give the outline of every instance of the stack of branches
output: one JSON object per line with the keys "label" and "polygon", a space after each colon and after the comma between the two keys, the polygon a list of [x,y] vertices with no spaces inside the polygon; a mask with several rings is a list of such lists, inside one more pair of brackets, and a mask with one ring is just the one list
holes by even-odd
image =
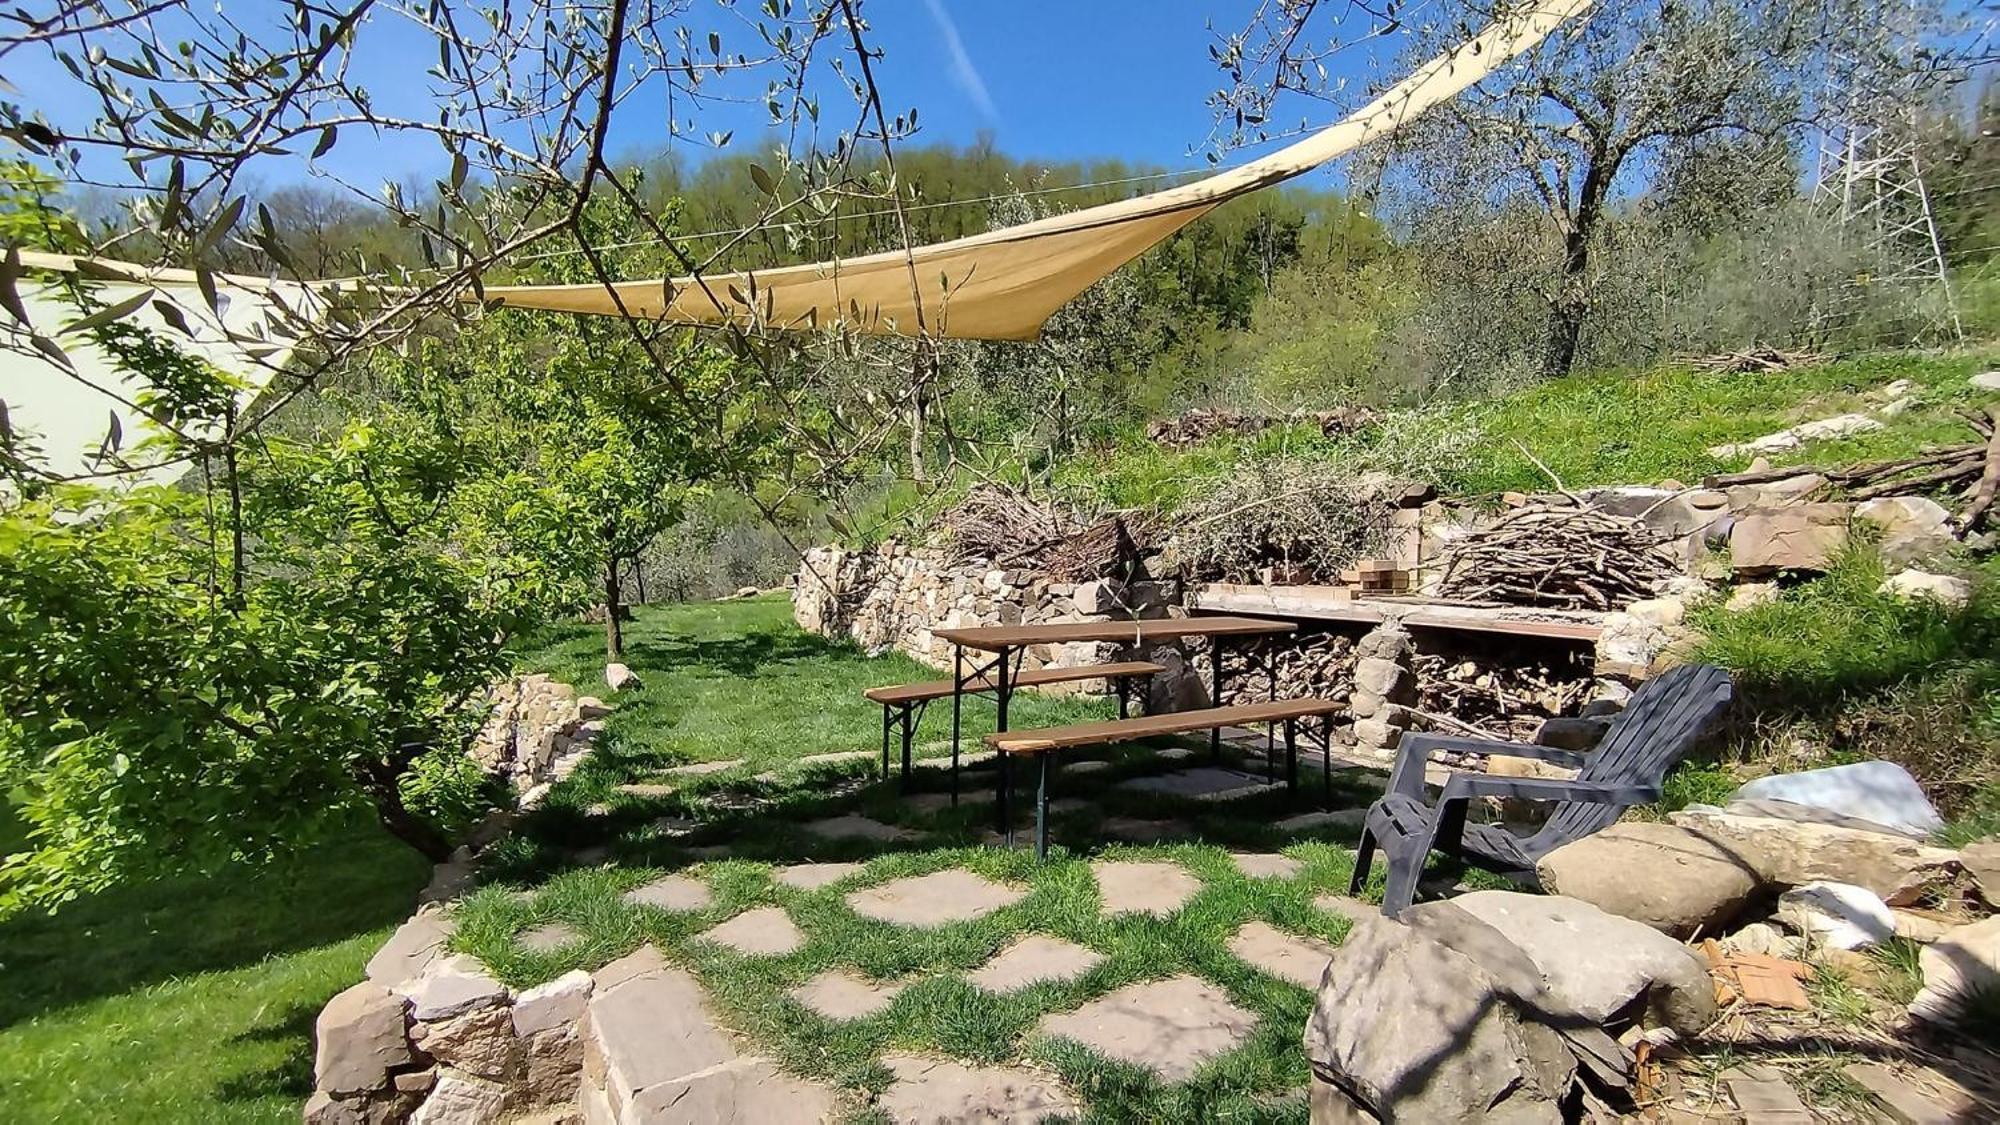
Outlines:
{"label": "stack of branches", "polygon": [[1663,547],[1669,538],[1647,527],[1641,520],[1571,503],[1536,502],[1509,512],[1493,525],[1460,538],[1447,553],[1441,591],[1447,597],[1531,605],[1609,610],[1652,596],[1680,570],[1674,555]]}
{"label": "stack of branches", "polygon": [[1254,582],[1266,568],[1281,570],[1307,582],[1338,582],[1340,572],[1360,559],[1383,553],[1392,512],[1382,479],[1358,478],[1332,465],[1293,459],[1275,459],[1249,463],[1176,512],[1172,553],[1185,577],[1199,581]]}
{"label": "stack of branches", "polygon": [[1309,697],[1337,698],[1351,691],[1353,671],[1357,658],[1352,637],[1326,631],[1232,645],[1225,649],[1222,705],[1253,703],[1272,697],[1270,674],[1274,663],[1277,678],[1276,693],[1277,699]]}
{"label": "stack of branches", "polygon": [[1115,514],[1106,517],[1076,533],[1063,542],[1041,554],[1037,565],[1054,580],[1061,582],[1082,582],[1100,578],[1116,578],[1127,583],[1145,578],[1143,559],[1154,551],[1147,545],[1151,535],[1150,527],[1141,519],[1132,519],[1126,514]]}
{"label": "stack of branches", "polygon": [[1744,350],[1699,357],[1684,357],[1684,362],[1697,370],[1719,374],[1781,371],[1794,366],[1808,366],[1829,362],[1832,357],[1822,353],[1802,351],[1791,351],[1765,346],[1754,346]]}
{"label": "stack of branches", "polygon": [[1874,462],[1839,468],[1819,468],[1798,465],[1708,477],[1703,483],[1709,487],[1723,488],[1816,474],[1845,490],[1850,499],[1861,501],[1888,496],[1920,494],[1949,489],[1958,489],[1956,499],[1965,503],[1956,520],[1961,535],[1976,530],[1991,517],[2000,483],[2000,407],[1987,407],[1984,415],[1967,411],[1959,412],[1978,437],[1976,441],[1929,450],[1909,458]]}
{"label": "stack of branches", "polygon": [[1020,490],[994,483],[974,486],[960,502],[940,516],[938,526],[964,557],[988,559],[1001,566],[1034,564],[1045,553],[1058,547],[1085,528],[1077,514],[1057,504],[1042,502]]}
{"label": "stack of branches", "polygon": [[1182,449],[1203,443],[1221,434],[1248,436],[1275,426],[1297,423],[1313,425],[1325,438],[1338,437],[1364,428],[1377,420],[1377,413],[1366,406],[1346,405],[1334,409],[1301,413],[1288,416],[1248,415],[1229,410],[1202,408],[1188,410],[1178,417],[1152,421],[1147,428],[1147,439],[1170,448]]}

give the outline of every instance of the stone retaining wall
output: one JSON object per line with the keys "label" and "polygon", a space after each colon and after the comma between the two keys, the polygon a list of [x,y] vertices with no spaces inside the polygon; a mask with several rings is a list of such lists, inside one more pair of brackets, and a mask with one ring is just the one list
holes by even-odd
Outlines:
{"label": "stone retaining wall", "polygon": [[554,782],[568,775],[588,752],[601,730],[610,708],[596,697],[578,697],[573,686],[554,681],[547,674],[532,674],[496,683],[487,695],[488,716],[469,749],[470,756],[486,769],[509,780],[523,809],[537,806]]}

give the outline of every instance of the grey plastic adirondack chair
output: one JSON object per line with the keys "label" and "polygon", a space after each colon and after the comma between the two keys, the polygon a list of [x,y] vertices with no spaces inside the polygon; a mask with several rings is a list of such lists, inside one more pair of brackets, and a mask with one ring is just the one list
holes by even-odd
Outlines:
{"label": "grey plastic adirondack chair", "polygon": [[[1386,795],[1370,806],[1349,892],[1359,894],[1379,846],[1390,865],[1382,912],[1392,917],[1413,902],[1419,877],[1431,851],[1438,850],[1499,872],[1530,869],[1549,851],[1611,825],[1628,806],[1658,801],[1666,773],[1691,750],[1728,707],[1734,690],[1726,673],[1708,665],[1677,666],[1641,686],[1613,720],[1595,751],[1581,752],[1496,740],[1415,733],[1404,734]],[[1430,751],[1442,749],[1532,758],[1581,771],[1573,781],[1454,772],[1434,804],[1427,794],[1423,772]],[[1560,805],[1537,833],[1522,838],[1496,826],[1465,823],[1468,802],[1485,796],[1556,802]]]}

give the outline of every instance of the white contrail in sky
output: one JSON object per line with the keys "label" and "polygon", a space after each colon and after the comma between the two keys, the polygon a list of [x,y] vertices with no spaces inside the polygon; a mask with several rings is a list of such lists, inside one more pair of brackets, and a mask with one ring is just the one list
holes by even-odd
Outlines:
{"label": "white contrail in sky", "polygon": [[953,78],[972,101],[983,116],[990,121],[998,121],[998,113],[983,79],[966,51],[954,21],[941,0],[926,0],[927,5],[940,30],[951,58]]}

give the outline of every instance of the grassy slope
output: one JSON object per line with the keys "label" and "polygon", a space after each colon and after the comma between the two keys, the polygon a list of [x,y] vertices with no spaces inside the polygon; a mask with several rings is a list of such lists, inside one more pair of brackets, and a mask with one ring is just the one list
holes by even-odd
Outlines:
{"label": "grassy slope", "polygon": [[0,924],[0,1121],[139,1121],[294,1122],[310,1089],[313,1017],[331,996],[357,979],[366,959],[410,908],[428,870],[419,857],[369,826],[280,868],[125,888],[74,903],[54,917],[25,916]]}

